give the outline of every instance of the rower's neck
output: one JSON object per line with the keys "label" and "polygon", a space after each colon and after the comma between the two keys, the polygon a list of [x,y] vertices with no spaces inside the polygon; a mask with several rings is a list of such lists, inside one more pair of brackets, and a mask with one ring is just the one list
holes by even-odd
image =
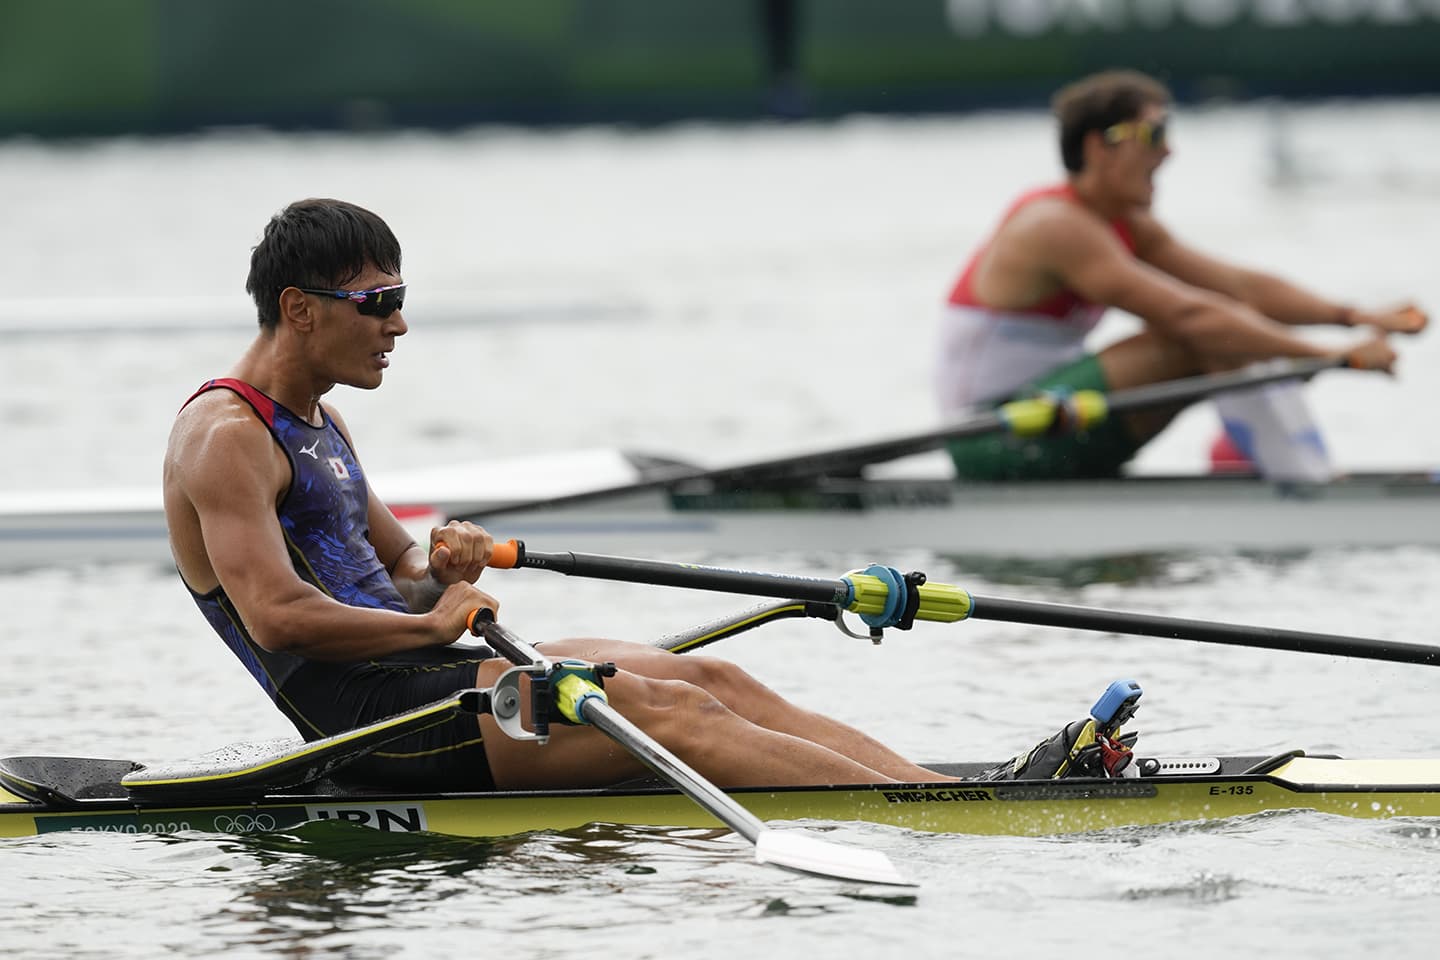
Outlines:
{"label": "rower's neck", "polygon": [[1070,176],[1069,184],[1078,202],[1087,209],[1107,221],[1117,219],[1125,215],[1129,209],[1128,204],[1105,189],[1093,171],[1081,171]]}
{"label": "rower's neck", "polygon": [[321,397],[333,387],[334,383],[316,383],[312,376],[307,375],[304,364],[298,362],[285,348],[283,335],[261,332],[228,374],[249,384],[314,426],[322,426],[324,421],[320,409]]}

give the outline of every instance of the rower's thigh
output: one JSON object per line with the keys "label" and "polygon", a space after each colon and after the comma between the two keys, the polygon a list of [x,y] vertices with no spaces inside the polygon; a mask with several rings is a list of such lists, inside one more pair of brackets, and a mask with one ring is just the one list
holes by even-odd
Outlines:
{"label": "rower's thigh", "polygon": [[1116,342],[1104,348],[1096,355],[1105,381],[1103,390],[1123,390],[1195,375],[1203,372],[1195,355],[1177,341],[1157,335],[1147,330]]}
{"label": "rower's thigh", "polygon": [[726,660],[695,654],[678,654],[647,644],[600,638],[569,638],[564,640],[545,642],[542,652],[551,659],[573,658],[597,663],[611,661],[623,670],[651,678],[681,680],[711,690],[718,686],[732,687],[748,682],[759,684],[738,666]]}
{"label": "rower's thigh", "polygon": [[[604,786],[649,775],[648,769],[597,729],[587,726],[571,726],[551,723],[549,740],[543,746],[532,741],[514,740],[501,731],[492,717],[483,714],[479,719],[485,746],[486,758],[498,789],[586,788]],[[605,681],[606,696],[617,711],[672,752],[687,753],[707,724],[707,717],[729,712],[701,688],[682,681],[650,678],[622,672]],[[483,666],[480,671],[481,686],[493,683],[500,670]],[[555,645],[547,644],[547,656],[556,654]]]}
{"label": "rower's thigh", "polygon": [[[1097,354],[1097,360],[1106,382],[1105,390],[1127,390],[1205,373],[1192,352],[1177,341],[1146,331],[1114,343]],[[1187,401],[1128,412],[1121,419],[1130,435],[1142,443],[1157,435],[1187,406]]]}

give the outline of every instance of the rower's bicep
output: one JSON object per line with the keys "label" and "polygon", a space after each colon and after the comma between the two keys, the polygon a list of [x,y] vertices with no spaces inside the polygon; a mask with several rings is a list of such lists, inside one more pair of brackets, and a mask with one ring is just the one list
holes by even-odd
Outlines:
{"label": "rower's bicep", "polygon": [[288,465],[263,427],[256,424],[216,423],[188,450],[182,450],[175,463],[175,481],[197,524],[204,564],[213,582],[191,582],[194,589],[203,590],[218,583],[242,612],[251,611],[298,588],[300,582],[292,566],[275,507],[288,482]]}
{"label": "rower's bicep", "polygon": [[1112,232],[1102,227],[1085,225],[1051,244],[1052,259],[1066,286],[1088,301],[1123,310],[1151,322],[1166,325],[1194,299],[1195,289],[1152,265],[1136,258]]}

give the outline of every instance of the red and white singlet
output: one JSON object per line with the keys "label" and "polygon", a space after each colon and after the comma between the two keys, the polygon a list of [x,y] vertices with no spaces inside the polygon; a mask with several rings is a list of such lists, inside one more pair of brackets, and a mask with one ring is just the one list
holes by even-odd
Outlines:
{"label": "red and white singlet", "polygon": [[[991,401],[1004,398],[1045,373],[1079,358],[1083,354],[1085,337],[1100,321],[1106,307],[1083,299],[1066,289],[1024,309],[1002,309],[983,304],[973,291],[973,278],[978,266],[991,245],[988,241],[973,255],[950,294],[941,323],[941,340],[936,384],[941,412],[948,415]],[[1002,218],[1002,225],[1026,205],[1042,199],[1057,198],[1079,203],[1069,183],[1034,189],[1016,200]],[[1134,242],[1125,223],[1113,220],[1110,225],[1128,249],[1134,252]]]}

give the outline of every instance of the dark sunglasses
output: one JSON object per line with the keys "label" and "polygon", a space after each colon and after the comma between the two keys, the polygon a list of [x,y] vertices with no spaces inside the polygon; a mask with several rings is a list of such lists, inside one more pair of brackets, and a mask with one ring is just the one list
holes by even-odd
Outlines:
{"label": "dark sunglasses", "polygon": [[358,291],[305,288],[296,288],[305,293],[344,299],[355,302],[358,314],[388,318],[397,310],[403,309],[406,290],[405,283]]}
{"label": "dark sunglasses", "polygon": [[1165,148],[1168,118],[1154,122],[1141,120],[1119,123],[1104,129],[1104,136],[1106,143],[1113,145],[1132,138],[1146,147],[1157,150]]}

